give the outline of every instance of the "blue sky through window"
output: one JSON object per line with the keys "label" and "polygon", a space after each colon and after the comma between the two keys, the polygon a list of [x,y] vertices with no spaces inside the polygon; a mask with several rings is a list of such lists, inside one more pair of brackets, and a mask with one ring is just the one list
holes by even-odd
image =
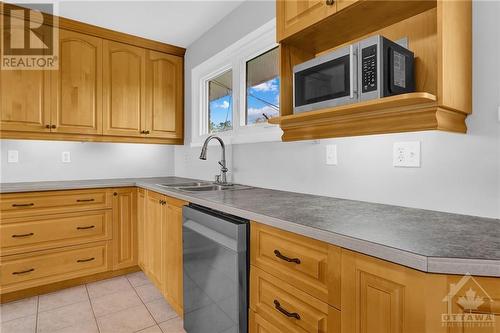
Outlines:
{"label": "blue sky through window", "polygon": [[279,77],[276,76],[270,80],[248,88],[247,91],[247,124],[252,124],[266,122],[267,120],[263,113],[269,118],[275,117],[279,115]]}
{"label": "blue sky through window", "polygon": [[215,100],[214,100],[209,103],[210,127],[210,132],[217,132],[232,129],[232,95],[227,95]]}

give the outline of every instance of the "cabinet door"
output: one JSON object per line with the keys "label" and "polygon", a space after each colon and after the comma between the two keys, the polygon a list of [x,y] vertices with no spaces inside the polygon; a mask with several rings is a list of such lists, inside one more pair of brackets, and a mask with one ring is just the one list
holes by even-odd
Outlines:
{"label": "cabinet door", "polygon": [[2,131],[49,132],[50,122],[50,71],[34,70],[0,70],[0,125]]}
{"label": "cabinet door", "polygon": [[[402,333],[419,333],[426,332],[426,322],[425,313],[426,307],[425,278],[424,273],[342,249],[341,279],[342,283],[342,294],[341,329],[342,333]],[[435,320],[440,320],[439,310],[435,316]],[[443,296],[439,294],[439,301]]]}
{"label": "cabinet door", "polygon": [[148,264],[146,273],[148,276],[159,289],[163,289],[163,273],[164,249],[163,247],[165,230],[163,220],[166,214],[164,212],[166,205],[161,204],[164,200],[164,196],[157,193],[148,191],[146,207],[146,238],[145,236],[148,257],[147,264]]}
{"label": "cabinet door", "polygon": [[103,133],[108,135],[127,136],[141,136],[141,126],[144,121],[145,99],[146,85],[145,87],[146,74],[145,50],[140,48],[120,43],[108,41],[104,41],[103,84],[103,107],[104,115],[103,122],[104,126]]}
{"label": "cabinet door", "polygon": [[183,58],[153,51],[149,51],[147,64],[148,72],[147,78],[148,96],[148,102],[146,116],[146,130],[149,131],[148,137],[163,138],[181,138],[183,133]]}
{"label": "cabinet door", "polygon": [[329,0],[276,0],[277,8],[277,36],[279,41],[295,33],[304,29],[334,13],[336,9],[336,5],[335,1],[330,2]]}
{"label": "cabinet door", "polygon": [[146,201],[146,191],[143,189],[138,189],[137,212],[138,234],[138,264],[144,272],[147,266],[146,261],[148,256],[146,250],[146,245],[147,243],[145,238],[146,224],[145,226]]}
{"label": "cabinet door", "polygon": [[137,203],[136,188],[125,188],[123,189],[116,189],[113,195],[113,269],[115,270],[129,267],[137,265]]}
{"label": "cabinet door", "polygon": [[167,198],[167,207],[166,212],[167,216],[166,220],[167,224],[165,250],[166,257],[165,262],[165,295],[171,306],[175,309],[178,314],[182,316],[183,310],[183,272],[182,267],[183,263],[182,244],[182,202],[180,205],[178,200]]}
{"label": "cabinet door", "polygon": [[53,98],[54,105],[52,111],[51,124],[56,126],[52,132],[87,134],[102,134],[102,39],[70,31],[60,30],[60,57],[59,70],[53,72],[54,81]]}

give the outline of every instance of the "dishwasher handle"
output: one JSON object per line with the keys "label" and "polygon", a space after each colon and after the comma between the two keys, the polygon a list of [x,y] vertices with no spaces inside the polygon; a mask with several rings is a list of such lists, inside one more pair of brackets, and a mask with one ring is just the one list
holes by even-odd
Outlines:
{"label": "dishwasher handle", "polygon": [[238,252],[237,240],[231,238],[225,235],[207,227],[197,222],[187,218],[184,222],[183,227],[190,230],[223,246],[233,251]]}

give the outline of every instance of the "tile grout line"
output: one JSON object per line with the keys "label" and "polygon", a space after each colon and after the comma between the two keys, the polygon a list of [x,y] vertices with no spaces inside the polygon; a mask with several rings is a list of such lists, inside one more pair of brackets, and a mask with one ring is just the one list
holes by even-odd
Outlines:
{"label": "tile grout line", "polygon": [[130,285],[141,302],[145,307],[148,312],[153,320],[156,324],[157,326],[158,324],[158,323],[155,318],[152,314],[151,312],[144,301],[142,299],[138,293],[135,286],[134,287],[126,275],[125,277],[127,281]]}
{"label": "tile grout line", "polygon": [[85,286],[86,291],[91,308],[92,312],[95,322],[97,328],[99,333],[100,333],[100,329],[97,318],[94,311],[93,307],[92,300],[90,297],[90,295],[88,289],[87,284],[83,285]]}

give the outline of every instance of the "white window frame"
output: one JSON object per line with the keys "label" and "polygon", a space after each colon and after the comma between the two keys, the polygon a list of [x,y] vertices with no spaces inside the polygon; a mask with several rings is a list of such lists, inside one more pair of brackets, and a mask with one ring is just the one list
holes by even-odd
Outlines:
{"label": "white window frame", "polygon": [[191,70],[191,90],[192,94],[191,109],[191,146],[201,146],[206,138],[210,135],[208,131],[208,81],[228,70],[232,70],[233,81],[232,110],[232,130],[215,133],[222,137],[227,144],[252,143],[258,142],[281,141],[282,130],[278,126],[265,123],[246,125],[246,62],[278,46],[276,42],[276,20],[272,20],[260,27],[196,67]]}

